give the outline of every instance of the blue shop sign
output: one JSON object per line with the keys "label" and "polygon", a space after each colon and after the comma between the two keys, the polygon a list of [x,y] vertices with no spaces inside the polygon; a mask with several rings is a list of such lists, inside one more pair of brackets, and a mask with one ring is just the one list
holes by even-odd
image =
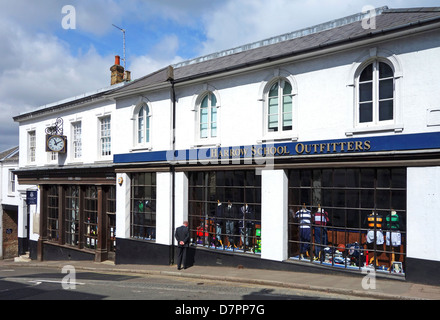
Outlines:
{"label": "blue shop sign", "polygon": [[309,155],[347,154],[415,150],[440,149],[440,132],[434,132],[432,133],[382,136],[329,140],[282,143],[267,143],[256,145],[229,147],[220,147],[196,149],[159,151],[135,153],[121,154],[114,155],[114,163],[158,162],[174,163],[183,164],[188,161],[199,161],[204,164],[222,160],[247,159],[290,157]]}
{"label": "blue shop sign", "polygon": [[27,205],[37,205],[37,200],[38,192],[36,191],[32,191],[32,190],[30,191],[26,191],[26,201]]}

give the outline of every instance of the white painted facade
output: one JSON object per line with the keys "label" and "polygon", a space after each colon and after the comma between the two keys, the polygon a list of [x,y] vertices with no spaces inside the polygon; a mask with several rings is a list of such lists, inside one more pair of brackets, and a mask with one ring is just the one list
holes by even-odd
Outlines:
{"label": "white painted facade", "polygon": [[29,210],[30,220],[31,222],[33,217],[37,214],[35,206],[27,206],[26,201],[26,191],[31,190],[36,190],[35,186],[18,184],[14,171],[19,168],[18,161],[12,161],[6,158],[4,159],[0,159],[0,231],[2,236],[0,238],[0,259],[3,259],[3,236],[6,231],[3,225],[3,206],[14,207],[17,209],[18,217],[18,228],[17,233],[19,238],[27,238],[27,215]]}
{"label": "white painted facade", "polygon": [[[175,85],[176,99],[175,150],[188,150],[202,148],[258,145],[264,142],[299,142],[426,133],[440,131],[440,92],[437,78],[440,73],[440,42],[439,25],[413,29],[297,55],[283,59],[208,76],[201,76]],[[54,109],[20,121],[20,169],[89,166],[113,163],[113,155],[173,150],[173,136],[171,83],[165,82],[160,85],[131,93],[103,95],[98,101],[62,109]],[[440,222],[435,211],[440,205],[439,188],[440,166],[409,166],[407,170],[407,257],[440,262],[440,251],[436,246]],[[262,170],[262,258],[275,261],[287,260],[287,190],[288,180],[285,170]],[[366,64],[375,60],[388,62],[394,73],[394,119],[383,124],[358,124],[358,75]],[[176,172],[174,183],[174,200],[172,191],[173,177],[171,172],[157,172],[157,208],[156,243],[170,246],[173,241],[172,214],[173,199],[175,208],[174,226],[178,226],[188,218],[188,175],[183,172]],[[293,129],[286,132],[267,132],[267,92],[277,78],[287,81],[292,85]],[[116,179],[124,182],[116,185],[117,201],[116,238],[130,239],[130,173],[117,171]],[[201,139],[199,131],[199,98],[208,92],[214,93],[217,101],[217,137]],[[59,116],[64,120],[64,134],[69,142],[67,153],[52,159],[51,154],[45,151],[45,131]],[[150,120],[150,140],[141,144],[137,143],[137,114],[142,103],[148,105]],[[111,156],[100,156],[100,119],[111,116]],[[82,130],[82,157],[74,158],[73,125],[80,122]],[[29,132],[36,132],[35,161],[30,161]],[[37,240],[37,235],[31,232],[31,240]],[[408,156],[419,151],[407,151]]]}

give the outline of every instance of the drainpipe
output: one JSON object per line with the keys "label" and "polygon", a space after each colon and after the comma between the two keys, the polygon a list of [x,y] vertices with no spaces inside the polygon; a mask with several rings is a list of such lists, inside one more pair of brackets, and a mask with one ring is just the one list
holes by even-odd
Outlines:
{"label": "drainpipe", "polygon": [[[173,157],[175,157],[175,145],[176,113],[176,105],[175,84],[173,72],[173,69],[170,65],[168,72],[168,81],[170,81],[171,85],[172,112],[172,145]],[[171,241],[170,264],[173,265],[175,256],[174,234],[175,226],[175,170],[174,161],[170,165],[170,169],[172,177],[172,224],[171,229],[172,227],[171,233],[172,237]]]}

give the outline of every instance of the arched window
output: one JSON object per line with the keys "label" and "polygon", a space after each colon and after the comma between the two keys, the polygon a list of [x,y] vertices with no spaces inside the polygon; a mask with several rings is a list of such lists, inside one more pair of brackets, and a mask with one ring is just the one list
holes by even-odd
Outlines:
{"label": "arched window", "polygon": [[357,122],[361,125],[376,124],[393,121],[395,117],[395,102],[394,73],[393,69],[388,63],[379,60],[375,60],[364,67],[359,74],[358,81],[358,111]]}
{"label": "arched window", "polygon": [[213,138],[217,137],[218,119],[218,114],[217,109],[218,109],[216,96],[212,92],[208,92],[202,99],[199,108],[199,135],[200,139]]}
{"label": "arched window", "polygon": [[137,115],[137,144],[142,145],[150,142],[150,115],[149,108],[147,104],[143,103],[138,110]]}
{"label": "arched window", "polygon": [[283,79],[279,79],[271,86],[267,94],[268,96],[266,101],[268,101],[267,110],[267,131],[272,132],[285,131],[292,130],[293,126],[293,95],[292,86],[287,80]]}

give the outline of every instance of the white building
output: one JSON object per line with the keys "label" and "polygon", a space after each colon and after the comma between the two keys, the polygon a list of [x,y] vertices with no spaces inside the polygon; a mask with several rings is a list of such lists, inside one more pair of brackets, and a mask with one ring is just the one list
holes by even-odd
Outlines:
{"label": "white building", "polygon": [[1,233],[0,242],[0,259],[6,259],[16,257],[21,254],[25,254],[28,249],[28,216],[35,212],[35,206],[27,205],[27,191],[35,190],[34,186],[19,185],[16,180],[16,176],[13,172],[19,168],[19,146],[0,152],[0,229]]}
{"label": "white building", "polygon": [[[306,29],[167,67],[137,80],[43,107],[14,118],[20,125],[20,168],[17,172],[20,183],[39,185],[39,232],[30,232],[31,256],[40,259],[115,259],[115,263],[172,263],[174,259],[173,230],[185,220],[190,222],[192,263],[290,269],[319,268],[323,271],[357,272],[376,267],[386,276],[404,277],[408,280],[439,283],[440,277],[428,271],[439,266],[440,252],[437,246],[435,208],[440,205],[440,160],[440,93],[435,76],[440,72],[440,8],[392,9],[378,8],[374,17],[358,14]],[[330,220],[325,228],[314,220],[322,207]],[[50,144],[62,152],[48,152],[47,141],[54,134],[67,139]],[[312,214],[311,225],[306,216],[298,217],[303,209]],[[234,213],[227,210],[227,201],[233,203]],[[321,242],[324,229],[328,237]],[[247,204],[250,211],[240,211]],[[368,220],[374,211],[376,219]]]}

